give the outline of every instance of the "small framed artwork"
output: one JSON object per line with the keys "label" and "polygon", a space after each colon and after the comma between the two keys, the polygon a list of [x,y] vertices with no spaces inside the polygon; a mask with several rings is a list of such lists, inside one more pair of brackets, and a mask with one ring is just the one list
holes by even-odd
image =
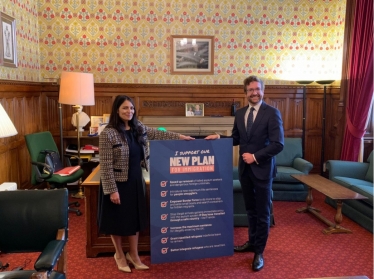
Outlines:
{"label": "small framed artwork", "polygon": [[190,117],[197,117],[204,116],[204,103],[186,103],[185,106],[185,116]]}
{"label": "small framed artwork", "polygon": [[103,114],[103,123],[104,123],[108,124],[109,122],[110,114]]}
{"label": "small framed artwork", "polygon": [[0,45],[1,55],[0,62],[2,66],[17,68],[17,55],[16,32],[16,22],[14,18],[3,13],[0,13],[0,21],[1,25],[0,28],[1,32],[0,39]]}
{"label": "small framed artwork", "polygon": [[99,127],[103,122],[103,116],[91,116],[91,125],[89,126],[94,127]]}
{"label": "small framed artwork", "polygon": [[98,133],[99,127],[90,127],[90,133],[88,134],[93,135],[99,134]]}
{"label": "small framed artwork", "polygon": [[171,35],[171,51],[170,55],[171,59],[171,74],[185,74],[204,75],[214,74],[214,46],[213,48],[214,40],[214,36],[203,36]]}

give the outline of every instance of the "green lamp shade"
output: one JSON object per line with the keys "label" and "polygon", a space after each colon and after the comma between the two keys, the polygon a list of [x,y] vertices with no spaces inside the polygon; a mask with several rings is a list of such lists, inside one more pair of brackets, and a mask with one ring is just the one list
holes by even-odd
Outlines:
{"label": "green lamp shade", "polygon": [[309,84],[313,82],[313,80],[296,80],[297,83],[305,85]]}
{"label": "green lamp shade", "polygon": [[317,80],[316,83],[323,85],[328,85],[334,82],[336,80]]}

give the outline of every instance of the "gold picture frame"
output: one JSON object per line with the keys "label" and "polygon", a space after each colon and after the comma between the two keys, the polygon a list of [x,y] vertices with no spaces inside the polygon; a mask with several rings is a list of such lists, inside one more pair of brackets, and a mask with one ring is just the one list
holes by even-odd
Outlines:
{"label": "gold picture frame", "polygon": [[109,124],[107,123],[109,123],[110,115],[111,114],[103,114],[103,123]]}
{"label": "gold picture frame", "polygon": [[17,68],[18,64],[17,59],[17,55],[16,32],[16,20],[12,17],[6,14],[1,12],[0,15],[0,28],[1,32],[0,37],[0,65],[7,67]]}
{"label": "gold picture frame", "polygon": [[185,116],[188,117],[203,117],[204,115],[204,103],[186,103],[185,106]]}
{"label": "gold picture frame", "polygon": [[103,116],[91,116],[91,125],[89,126],[94,127],[100,127],[101,124],[103,124]]}
{"label": "gold picture frame", "polygon": [[181,74],[186,75],[190,74],[199,75],[207,75],[214,74],[214,36],[201,36],[179,35],[171,35],[171,45],[170,49],[171,71],[170,69],[171,74]]}

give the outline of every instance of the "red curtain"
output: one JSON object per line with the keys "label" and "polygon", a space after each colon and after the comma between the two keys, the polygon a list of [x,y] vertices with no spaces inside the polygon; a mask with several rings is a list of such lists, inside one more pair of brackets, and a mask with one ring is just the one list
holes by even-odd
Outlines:
{"label": "red curtain", "polygon": [[349,58],[348,81],[348,91],[346,111],[346,124],[342,147],[341,160],[357,161],[359,153],[361,140],[365,132],[365,126],[369,111],[373,94],[373,0],[357,0],[354,18],[354,25],[350,44],[351,48],[351,54]]}

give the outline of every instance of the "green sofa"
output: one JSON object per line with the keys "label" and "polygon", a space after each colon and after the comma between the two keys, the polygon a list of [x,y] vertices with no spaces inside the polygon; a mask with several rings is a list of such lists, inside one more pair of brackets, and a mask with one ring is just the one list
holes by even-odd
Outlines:
{"label": "green sofa", "polygon": [[[342,213],[369,231],[373,233],[373,153],[372,151],[368,158],[367,162],[356,162],[337,160],[327,160],[326,167],[329,173],[329,179],[339,184],[364,196],[368,197],[368,199],[362,200],[344,200],[342,208]],[[333,200],[327,197],[324,202],[336,208],[336,202]]]}
{"label": "green sofa", "polygon": [[312,170],[313,166],[310,162],[302,158],[302,138],[284,138],[284,148],[276,157],[277,174],[273,181],[273,200],[280,201],[305,201],[308,191],[306,186],[302,183],[291,176],[294,174],[308,174]]}

